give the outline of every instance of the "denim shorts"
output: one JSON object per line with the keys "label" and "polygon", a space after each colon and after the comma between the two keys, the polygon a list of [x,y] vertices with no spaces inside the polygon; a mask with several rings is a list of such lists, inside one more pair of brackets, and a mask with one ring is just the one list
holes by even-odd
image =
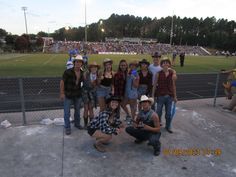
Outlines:
{"label": "denim shorts", "polygon": [[107,96],[108,98],[111,92],[111,87],[99,86],[96,91],[97,95],[97,97],[105,97],[106,98]]}
{"label": "denim shorts", "polygon": [[138,90],[138,95],[139,99],[142,95],[144,95],[149,96],[145,94],[147,93],[147,85],[139,85]]}
{"label": "denim shorts", "polygon": [[126,90],[126,96],[125,94],[126,98],[131,99],[137,99],[138,97],[138,93],[137,89],[134,89],[130,90]]}

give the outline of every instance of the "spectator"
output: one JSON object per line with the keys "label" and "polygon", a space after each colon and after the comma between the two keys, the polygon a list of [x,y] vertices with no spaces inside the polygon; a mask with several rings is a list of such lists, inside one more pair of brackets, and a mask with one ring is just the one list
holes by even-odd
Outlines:
{"label": "spectator", "polygon": [[[138,91],[139,80],[139,76],[137,71],[138,63],[136,61],[132,61],[131,63],[130,61],[129,68],[130,68],[127,76],[125,92],[125,99],[126,99],[128,104],[130,105],[131,115],[132,120],[134,120],[135,119],[137,107]],[[131,120],[127,120],[129,125]]]}
{"label": "spectator", "polygon": [[233,95],[231,91],[232,86],[233,87],[236,87],[236,68],[231,70],[226,71],[222,71],[222,73],[230,74],[229,75],[227,79],[227,82],[225,83],[223,83],[223,85],[228,95],[228,98],[231,99]]}
{"label": "spectator", "polygon": [[118,97],[112,96],[107,100],[107,108],[99,113],[99,115],[93,119],[88,127],[88,134],[96,139],[94,146],[98,151],[102,152],[106,152],[106,148],[103,146],[106,144],[112,139],[112,134],[116,135],[120,133],[121,131],[122,124],[120,120],[119,113],[119,104],[120,100]]}
{"label": "spectator", "polygon": [[144,59],[139,62],[140,69],[139,74],[140,81],[139,79],[138,94],[139,99],[142,96],[140,95],[144,95],[151,96],[152,94],[152,79],[153,75],[152,74],[148,69],[148,66],[151,64],[145,59]]}
{"label": "spectator", "polygon": [[114,95],[120,97],[121,99],[121,106],[125,112],[126,114],[126,118],[128,121],[131,117],[129,111],[126,106],[127,104],[127,100],[125,98],[125,93],[126,81],[128,70],[128,65],[126,61],[127,60],[122,59],[121,61],[120,59],[118,70],[116,74],[114,76]]}
{"label": "spectator", "polygon": [[109,97],[109,96],[114,94],[114,90],[113,81],[114,72],[112,70],[112,65],[113,61],[111,59],[105,58],[103,62],[104,70],[103,72],[99,72],[98,84],[99,84],[98,88],[97,89],[97,93],[98,101],[100,109],[100,112],[104,110],[105,110],[105,99]]}
{"label": "spectator", "polygon": [[[96,92],[98,75],[98,71],[100,67],[95,61],[88,66],[88,72],[85,72],[84,81],[82,92],[82,97],[84,104],[84,127],[87,128],[88,121],[90,120],[91,121],[94,117],[94,115],[93,108],[96,107],[97,103]],[[89,120],[88,119],[89,117]]]}
{"label": "spectator", "polygon": [[175,61],[177,56],[177,52],[178,51],[174,50],[172,56],[172,66],[176,65],[175,64]]}
{"label": "spectator", "polygon": [[149,145],[153,146],[154,150],[154,155],[157,156],[161,153],[160,152],[161,144],[159,140],[161,135],[160,129],[159,118],[157,114],[151,108],[151,106],[154,102],[152,98],[148,98],[146,95],[142,95],[140,100],[141,108],[142,108],[139,112],[136,120],[134,121],[133,126],[127,127],[126,130],[127,133],[136,138],[135,143],[138,144],[143,142],[144,141],[149,140],[148,146]]}
{"label": "spectator", "polygon": [[180,66],[183,67],[184,66],[185,54],[184,52],[181,52],[179,56],[180,58]]}
{"label": "spectator", "polygon": [[[160,65],[161,54],[159,52],[155,52],[152,56],[153,60],[153,63],[151,65],[150,64],[148,68],[149,70],[152,74],[152,83],[153,87],[157,87],[156,86],[156,85],[154,86],[154,82],[156,78],[155,78],[158,72],[160,72],[162,69]],[[152,93],[154,100],[154,104],[152,105],[152,109],[156,111],[156,104],[155,106],[156,101],[156,97],[154,97],[155,95],[156,94]]]}
{"label": "spectator", "polygon": [[160,72],[162,69],[160,65],[161,54],[159,52],[155,52],[152,56],[153,60],[153,63],[151,65],[150,64],[148,68],[150,72],[151,72],[153,76],[152,81],[154,84],[156,73]]}
{"label": "spectator", "polygon": [[84,81],[82,66],[83,64],[83,60],[81,55],[77,55],[73,62],[74,66],[73,68],[64,71],[62,82],[61,80],[60,85],[60,97],[64,102],[64,124],[66,136],[71,134],[70,117],[70,110],[71,104],[74,104],[74,124],[76,128],[81,129],[83,128],[80,124],[80,105],[82,100],[81,89],[82,82]]}
{"label": "spectator", "polygon": [[171,129],[171,111],[172,101],[177,102],[176,89],[176,85],[175,83],[176,79],[173,70],[169,69],[171,65],[171,63],[169,59],[165,59],[161,61],[161,67],[164,69],[158,73],[157,72],[156,78],[153,89],[153,93],[155,93],[156,86],[158,83],[157,92],[157,112],[161,123],[161,118],[163,106],[165,105],[165,113],[166,123],[165,127],[166,129],[169,133],[173,133],[173,131]]}
{"label": "spectator", "polygon": [[66,68],[69,69],[74,67],[73,62],[74,59],[78,53],[77,50],[73,49],[75,50],[70,50],[69,53],[69,59],[68,59],[66,64]]}
{"label": "spectator", "polygon": [[236,112],[236,68],[231,70],[226,71],[222,71],[222,73],[229,74],[227,80],[227,82],[225,83],[223,83],[223,85],[225,88],[225,92],[229,100],[230,98],[231,100],[231,101],[228,105],[223,107],[225,109],[227,109],[231,111]]}

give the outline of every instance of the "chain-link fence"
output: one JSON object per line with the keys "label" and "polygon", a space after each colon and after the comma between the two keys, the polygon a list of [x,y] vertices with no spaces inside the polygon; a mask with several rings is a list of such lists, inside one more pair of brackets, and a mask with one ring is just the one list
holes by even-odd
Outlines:
{"label": "chain-link fence", "polygon": [[[14,125],[30,124],[41,121],[43,119],[48,118],[52,119],[57,118],[63,118],[63,104],[59,97],[59,89],[60,77],[40,77],[34,78],[28,77],[26,78],[0,78],[0,121],[6,120],[10,121]],[[177,92],[178,100],[185,100],[207,98],[212,98],[221,97],[225,96],[222,84],[226,79],[227,75],[213,73],[211,74],[178,74],[177,87]],[[83,107],[81,110],[81,117],[83,117]],[[95,109],[95,115],[98,113],[99,109]],[[216,99],[213,99],[212,104],[214,106]]]}

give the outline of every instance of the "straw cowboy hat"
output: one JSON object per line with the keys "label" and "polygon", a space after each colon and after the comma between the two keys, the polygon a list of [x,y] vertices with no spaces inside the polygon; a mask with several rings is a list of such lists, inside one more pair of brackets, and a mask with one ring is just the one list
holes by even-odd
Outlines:
{"label": "straw cowboy hat", "polygon": [[145,95],[142,95],[140,99],[139,103],[147,101],[151,103],[151,106],[154,102],[153,98],[149,98]]}
{"label": "straw cowboy hat", "polygon": [[94,67],[98,67],[96,68],[100,69],[100,65],[98,65],[95,61],[88,65],[89,68]]}
{"label": "straw cowboy hat", "polygon": [[72,60],[74,61],[78,60],[76,61],[82,61],[83,63],[83,57],[80,55],[78,55]]}
{"label": "straw cowboy hat", "polygon": [[111,59],[107,58],[106,57],[103,61],[103,65],[105,65],[107,63],[111,63],[112,65],[113,61]]}

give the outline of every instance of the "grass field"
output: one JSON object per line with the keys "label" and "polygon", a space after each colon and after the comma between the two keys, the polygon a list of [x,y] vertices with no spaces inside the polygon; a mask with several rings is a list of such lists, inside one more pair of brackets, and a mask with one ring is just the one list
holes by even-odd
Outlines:
{"label": "grass field", "polygon": [[[68,58],[68,54],[0,54],[0,77],[4,77],[8,76],[15,77],[25,76],[29,77],[34,76],[34,77],[39,76],[61,76],[65,68],[65,64]],[[185,61],[185,65],[182,69],[179,65],[179,59],[177,56],[176,65],[174,68],[178,73],[208,73],[217,72],[223,69],[231,69],[236,67],[236,57],[231,57],[227,58],[222,56],[221,57],[211,56],[186,56]],[[95,61],[100,64],[101,64],[104,58],[109,58],[113,59],[114,63],[113,68],[116,71],[118,63],[122,59],[126,59],[128,62],[132,60],[140,60],[144,58],[149,59],[147,60],[152,61],[151,55],[89,55],[89,62]]]}

